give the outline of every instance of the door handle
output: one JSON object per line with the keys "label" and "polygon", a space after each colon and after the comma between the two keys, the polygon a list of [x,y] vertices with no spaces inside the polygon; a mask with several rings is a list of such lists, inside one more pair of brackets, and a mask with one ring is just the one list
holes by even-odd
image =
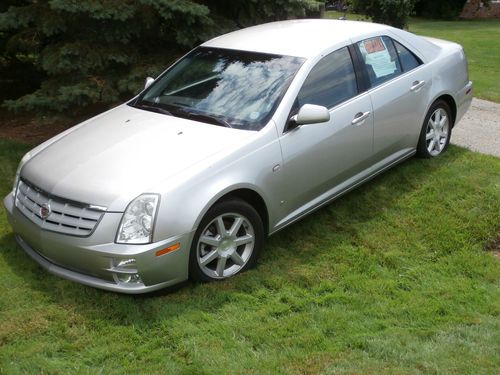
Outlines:
{"label": "door handle", "polygon": [[351,123],[353,125],[361,125],[369,116],[371,112],[369,111],[365,112],[361,112],[357,113]]}
{"label": "door handle", "polygon": [[425,85],[425,81],[414,81],[410,89],[412,91],[416,91],[418,90]]}

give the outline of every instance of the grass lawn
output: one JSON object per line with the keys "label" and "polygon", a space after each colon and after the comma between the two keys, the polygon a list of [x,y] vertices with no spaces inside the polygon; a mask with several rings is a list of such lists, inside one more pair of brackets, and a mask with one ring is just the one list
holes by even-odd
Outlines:
{"label": "grass lawn", "polygon": [[[178,291],[146,297],[125,296],[97,290],[51,276],[40,268],[16,245],[2,206],[0,214],[0,374],[35,373],[64,374],[68,373],[277,374],[414,374],[425,373],[492,374],[500,369],[500,319],[499,261],[490,249],[500,230],[500,159],[471,152],[452,146],[444,156],[435,160],[411,159],[271,238],[257,268],[225,282],[208,284],[188,284]],[[28,146],[0,139],[0,197],[10,190],[17,162]]]}
{"label": "grass lawn", "polygon": [[[435,160],[411,159],[270,238],[257,268],[225,282],[206,284],[189,283],[178,291],[138,297],[114,294],[90,288],[52,276],[40,268],[16,245],[2,205],[0,209],[0,374],[37,373],[64,374],[70,373],[245,374],[494,374],[500,367],[500,159],[451,146],[446,154]],[[500,102],[500,21],[441,22],[412,20],[409,31],[459,42],[466,48],[477,97]],[[0,198],[4,197],[11,188],[17,163],[30,146],[0,139]],[[328,12],[333,19],[338,13]]]}
{"label": "grass lawn", "polygon": [[[469,66],[470,78],[474,81],[475,89],[474,96],[480,98],[500,103],[500,20],[449,21],[439,21],[419,19],[411,19],[409,26],[409,31],[420,35],[433,37],[457,42],[463,46],[469,61]],[[331,18],[337,18],[344,14],[336,12],[327,12],[327,16]],[[362,18],[362,16],[347,14],[348,19],[353,20]]]}

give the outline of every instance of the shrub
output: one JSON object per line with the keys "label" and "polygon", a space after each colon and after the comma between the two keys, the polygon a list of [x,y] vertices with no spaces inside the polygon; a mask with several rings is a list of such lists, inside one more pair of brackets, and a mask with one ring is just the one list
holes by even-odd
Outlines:
{"label": "shrub", "polygon": [[457,18],[460,14],[467,0],[442,0],[438,1],[432,0],[417,0],[415,7],[415,12],[417,16],[429,18],[442,19],[453,19]]}
{"label": "shrub", "polygon": [[[198,43],[216,35],[241,27],[263,22],[304,15],[307,8],[319,6],[316,0],[108,0],[104,1],[88,0],[40,0],[36,1],[8,0],[10,7],[0,6],[0,34],[9,37],[0,46],[8,46],[11,56],[30,56],[29,62],[40,71],[43,78],[39,89],[16,100],[8,100],[3,103],[8,108],[14,110],[56,111],[83,110],[91,105],[115,103],[133,95],[139,91],[146,76],[155,76],[170,63]],[[2,57],[7,54],[5,47],[1,52]]]}
{"label": "shrub", "polygon": [[408,19],[412,12],[415,4],[415,0],[351,0],[350,3],[353,9],[357,12],[363,13],[372,18],[373,22],[375,22],[390,25],[399,28],[403,28],[407,26]]}

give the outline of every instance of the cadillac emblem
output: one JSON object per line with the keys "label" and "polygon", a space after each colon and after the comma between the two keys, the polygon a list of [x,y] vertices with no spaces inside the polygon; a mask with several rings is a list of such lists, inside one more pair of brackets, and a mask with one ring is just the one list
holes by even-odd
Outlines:
{"label": "cadillac emblem", "polygon": [[51,209],[49,204],[43,204],[40,208],[40,209],[39,213],[41,218],[45,220],[47,218],[48,218],[51,213]]}

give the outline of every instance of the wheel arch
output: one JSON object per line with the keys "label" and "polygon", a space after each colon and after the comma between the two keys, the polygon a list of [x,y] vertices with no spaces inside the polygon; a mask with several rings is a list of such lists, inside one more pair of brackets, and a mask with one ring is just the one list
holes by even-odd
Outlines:
{"label": "wheel arch", "polygon": [[249,186],[233,186],[233,187],[226,189],[218,194],[211,200],[206,205],[200,214],[196,222],[195,228],[197,228],[199,224],[210,208],[222,201],[234,198],[240,199],[251,205],[258,213],[263,223],[265,234],[266,237],[269,232],[269,210],[265,200],[261,194],[255,189]]}
{"label": "wheel arch", "polygon": [[[219,196],[209,204],[208,204],[200,215],[196,227],[196,231],[191,242],[189,257],[189,277],[195,280],[204,282],[216,279],[223,279],[244,271],[255,266],[259,254],[264,245],[268,233],[267,224],[267,208],[261,195],[251,188],[242,188],[241,187],[226,192]],[[255,225],[256,215],[262,219],[262,227],[259,222],[257,227],[253,226],[252,244],[249,250],[249,256],[247,251],[248,246],[244,244],[247,255],[246,260],[242,254],[238,254],[240,261],[244,261],[234,273],[228,275],[224,275],[226,268],[226,261],[222,262],[223,273],[210,269],[207,274],[207,268],[200,264],[199,257],[200,257],[199,248],[200,239],[206,229],[211,222],[224,213],[232,211],[227,211],[230,206],[232,210],[238,207],[245,210],[247,219],[250,219],[251,225]],[[217,269],[218,271],[220,258],[226,258],[227,260],[228,255],[216,255],[217,259]],[[224,244],[223,242],[217,242],[217,247]],[[232,253],[228,256],[234,259]],[[218,241],[219,236],[213,238]],[[249,210],[251,206],[255,211]],[[233,252],[238,251],[234,247]],[[223,203],[219,207],[218,203]],[[207,214],[212,215],[207,218]],[[231,246],[240,246],[232,244]],[[213,259],[207,262],[211,263]]]}
{"label": "wheel arch", "polygon": [[452,119],[452,129],[455,125],[457,113],[457,107],[455,99],[450,95],[448,94],[444,94],[435,99],[434,102],[441,100],[445,101],[448,105],[450,107]]}
{"label": "wheel arch", "polygon": [[457,116],[457,106],[456,101],[452,95],[448,93],[442,93],[438,95],[430,102],[430,103],[427,109],[426,114],[427,116],[427,114],[430,109],[437,101],[442,100],[447,103],[450,108],[451,112],[452,122],[452,129],[455,125]]}
{"label": "wheel arch", "polygon": [[264,200],[259,193],[254,190],[247,188],[238,188],[227,193],[219,198],[214,204],[226,200],[233,198],[238,198],[245,201],[253,207],[257,212],[261,218],[264,227],[265,235],[269,234],[269,216],[267,206]]}
{"label": "wheel arch", "polygon": [[[450,141],[451,131],[456,120],[457,112],[456,102],[452,96],[448,94],[440,94],[430,104],[428,109],[422,126],[417,144],[416,152],[418,157],[427,158],[436,157],[446,150]],[[432,150],[428,150],[426,135],[426,130],[429,125],[429,120],[434,112],[437,108],[444,107],[443,102],[445,103],[449,109],[451,118],[449,122],[451,126],[446,136],[446,142],[443,148],[440,148],[435,154],[431,153],[435,151],[433,145]]]}

